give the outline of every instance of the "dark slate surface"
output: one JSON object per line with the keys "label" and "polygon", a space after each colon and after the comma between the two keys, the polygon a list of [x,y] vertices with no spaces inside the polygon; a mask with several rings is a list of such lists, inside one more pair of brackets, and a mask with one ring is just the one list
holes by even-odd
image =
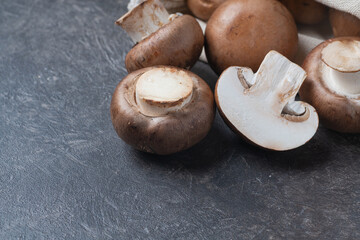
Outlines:
{"label": "dark slate surface", "polygon": [[[344,135],[320,128],[313,140],[297,150],[280,153],[260,150],[245,143],[229,130],[217,114],[212,130],[205,140],[188,151],[166,157],[159,157],[139,152],[124,144],[117,136],[111,124],[109,109],[112,92],[119,81],[125,76],[124,56],[133,44],[121,29],[112,23],[126,11],[125,0],[31,0],[1,0],[0,5],[0,239],[360,239],[360,135]],[[206,64],[198,63],[193,70],[205,79],[213,89],[216,77]]]}

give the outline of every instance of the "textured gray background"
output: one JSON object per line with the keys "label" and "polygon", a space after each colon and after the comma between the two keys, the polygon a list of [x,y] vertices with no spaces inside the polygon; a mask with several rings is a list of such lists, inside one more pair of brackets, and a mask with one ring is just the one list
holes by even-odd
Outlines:
{"label": "textured gray background", "polygon": [[[124,144],[117,136],[111,124],[109,108],[112,93],[117,83],[125,76],[124,57],[133,44],[122,30],[113,22],[125,12],[126,4],[124,0],[1,0],[0,5],[0,239],[360,239],[360,135],[344,135],[320,128],[315,137],[306,145],[296,150],[280,153],[260,150],[245,143],[229,130],[217,114],[211,133],[199,144],[187,151],[167,157],[159,157],[139,152]],[[198,63],[193,70],[205,79],[213,89],[216,77],[206,64]]]}

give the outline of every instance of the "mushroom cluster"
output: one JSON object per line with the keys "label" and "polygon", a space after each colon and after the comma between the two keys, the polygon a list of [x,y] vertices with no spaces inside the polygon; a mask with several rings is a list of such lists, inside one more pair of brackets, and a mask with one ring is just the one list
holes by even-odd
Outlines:
{"label": "mushroom cluster", "polygon": [[[111,117],[114,128],[121,139],[138,150],[162,155],[175,153],[189,148],[203,139],[210,130],[215,114],[215,102],[221,116],[227,125],[247,141],[262,148],[278,151],[284,151],[296,148],[308,142],[315,134],[320,123],[329,128],[339,132],[360,133],[360,36],[360,21],[357,17],[336,10],[330,9],[330,21],[335,36],[354,36],[330,39],[317,46],[307,57],[301,67],[291,61],[297,51],[298,35],[296,23],[315,24],[326,18],[327,7],[312,0],[226,0],[131,0],[129,5],[130,11],[116,21],[128,34],[135,44],[126,56],[125,64],[129,74],[121,80],[114,92],[111,103]],[[215,97],[206,82],[189,70],[199,58],[204,45],[208,61],[211,68],[220,75],[215,86]],[[167,9],[171,12],[184,7],[185,3],[196,17],[209,22],[207,24],[191,16],[180,13],[169,14]],[[298,92],[302,101],[294,100]]]}

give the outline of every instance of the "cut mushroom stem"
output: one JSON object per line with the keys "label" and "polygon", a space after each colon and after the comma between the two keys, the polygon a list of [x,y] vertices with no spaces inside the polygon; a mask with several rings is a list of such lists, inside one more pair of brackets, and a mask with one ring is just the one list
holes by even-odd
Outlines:
{"label": "cut mushroom stem", "polygon": [[141,3],[135,7],[130,11],[120,18],[114,23],[121,26],[127,33],[133,41],[135,43],[137,43],[149,36],[151,33],[155,32],[164,25],[170,22],[177,15],[169,15],[169,14],[163,5],[159,0],[148,0]]}
{"label": "cut mushroom stem", "polygon": [[217,83],[215,91],[217,104],[221,114],[227,124],[236,132],[249,141],[264,148],[281,151],[295,148],[304,144],[312,138],[316,131],[318,126],[318,117],[314,108],[307,103],[295,101],[295,97],[301,85],[306,77],[306,73],[303,69],[275,51],[270,51],[261,64],[259,69],[255,74],[250,68],[240,67],[231,67],[225,70],[221,75]]}
{"label": "cut mushroom stem", "polygon": [[265,95],[266,102],[270,103],[271,102],[276,112],[291,115],[300,116],[304,114],[306,110],[304,106],[299,102],[295,102],[295,97],[302,83],[306,79],[306,74],[304,70],[281,55],[274,51],[271,51],[265,58],[260,67],[258,72],[254,74],[250,68],[239,68],[238,76],[240,77],[241,81],[245,81],[245,87],[251,89],[252,94],[263,93],[268,89],[272,90]]}
{"label": "cut mushroom stem", "polygon": [[192,97],[193,89],[193,81],[189,75],[185,71],[162,68],[155,68],[143,74],[138,79],[136,85],[136,101],[140,112],[145,115],[153,117],[157,116],[166,115],[168,112],[177,111],[189,103]]}
{"label": "cut mushroom stem", "polygon": [[342,41],[334,41],[330,43],[325,47],[323,49],[321,53],[321,59],[323,63],[323,69],[324,79],[327,79],[327,83],[330,88],[335,91],[345,95],[355,95],[360,94],[360,41],[350,40],[344,40]]}

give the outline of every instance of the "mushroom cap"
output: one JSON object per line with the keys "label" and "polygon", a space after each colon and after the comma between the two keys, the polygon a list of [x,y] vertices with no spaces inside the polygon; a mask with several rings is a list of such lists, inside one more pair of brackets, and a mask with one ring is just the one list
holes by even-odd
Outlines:
{"label": "mushroom cap", "polygon": [[187,0],[187,3],[188,7],[193,14],[198,18],[202,20],[207,21],[219,5],[226,1],[227,0]]}
{"label": "mushroom cap", "polygon": [[304,62],[303,67],[306,71],[308,75],[299,92],[301,99],[315,107],[319,115],[320,121],[323,125],[338,132],[359,133],[360,131],[360,96],[353,98],[336,92],[328,87],[326,80],[322,78],[322,69],[324,64],[321,59],[322,51],[327,45],[335,41],[342,41],[355,40],[360,41],[360,37],[342,37],[328,40],[322,43],[312,50],[306,58]]}
{"label": "mushroom cap", "polygon": [[354,36],[359,36],[360,38],[360,19],[353,15],[349,13],[344,12],[334,9],[330,9],[329,14],[330,23],[332,27],[333,33],[335,37]]}
{"label": "mushroom cap", "polygon": [[201,28],[196,20],[192,16],[186,15],[176,17],[176,18],[163,26],[133,47],[126,56],[125,61],[126,68],[129,73],[136,70],[147,67],[159,65],[168,65],[183,68],[190,68],[196,63],[201,53],[204,42],[204,37]]}
{"label": "mushroom cap", "polygon": [[[162,155],[166,155],[184,150],[192,146],[204,138],[210,129],[215,115],[214,97],[210,88],[199,76],[186,70],[174,67],[156,66],[141,69],[133,72],[128,75],[117,85],[112,98],[110,110],[112,122],[115,129],[120,138],[128,144],[141,151]],[[170,112],[165,115],[154,117],[144,115],[140,112],[135,99],[135,88],[137,80],[144,73],[152,69],[161,67],[169,69],[173,71],[183,71],[187,73],[193,81],[193,91],[191,99],[189,103],[177,111]]]}
{"label": "mushroom cap", "polygon": [[[306,74],[300,67],[293,63],[289,64],[283,56],[278,57],[276,51],[271,51],[264,59],[275,59],[269,64],[262,64],[257,73],[253,73],[251,69],[240,67],[229,67],[221,74],[215,88],[215,100],[219,111],[226,124],[236,133],[249,142],[262,148],[279,151],[283,151],[293,149],[302,145],[309,141],[314,135],[318,127],[318,117],[315,109],[310,105],[304,102],[293,102],[305,110],[299,115],[291,115],[284,113],[284,108],[295,96]],[[250,81],[247,80],[252,80],[251,86],[247,85]]]}
{"label": "mushroom cap", "polygon": [[252,68],[253,72],[257,70],[265,56],[271,50],[275,50],[282,54],[288,58],[293,58],[296,53],[298,40],[297,29],[293,17],[283,4],[275,0],[228,0],[217,8],[209,20],[207,24],[205,35],[205,48],[208,61],[210,65],[216,73],[220,74],[225,69],[231,66],[244,66]]}
{"label": "mushroom cap", "polygon": [[327,14],[327,7],[324,5],[315,1],[316,0],[280,0],[289,10],[292,14],[296,22],[304,24],[315,24],[320,22],[325,19],[325,18]]}

